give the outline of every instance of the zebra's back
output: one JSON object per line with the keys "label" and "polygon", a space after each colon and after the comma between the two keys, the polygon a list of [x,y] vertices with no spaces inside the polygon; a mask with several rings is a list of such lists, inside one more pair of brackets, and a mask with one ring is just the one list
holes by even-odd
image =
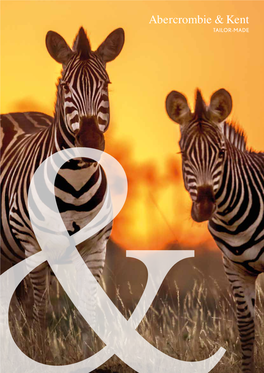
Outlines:
{"label": "zebra's back", "polygon": [[1,157],[3,157],[5,151],[12,142],[16,140],[20,136],[26,134],[33,134],[39,132],[40,129],[44,129],[50,126],[53,121],[53,117],[43,113],[37,112],[18,112],[5,114],[0,115],[1,129],[1,141],[0,145]]}

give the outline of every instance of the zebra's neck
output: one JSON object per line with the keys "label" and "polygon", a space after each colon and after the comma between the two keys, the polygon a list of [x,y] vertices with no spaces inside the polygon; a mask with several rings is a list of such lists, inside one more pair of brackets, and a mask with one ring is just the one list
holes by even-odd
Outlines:
{"label": "zebra's neck", "polygon": [[[264,197],[264,192],[263,188],[264,182],[264,153],[255,153],[248,151],[243,151],[229,141],[226,141],[226,158],[224,165],[220,187],[215,196],[217,204],[217,215],[220,220],[228,226],[235,225],[234,216],[239,216],[238,211],[236,211],[235,206],[239,206],[245,210],[249,204],[251,205],[260,206],[260,197],[258,193],[254,193],[257,188],[262,194],[262,200]],[[252,209],[251,213],[254,215],[254,213]],[[254,175],[258,175],[257,179]]]}

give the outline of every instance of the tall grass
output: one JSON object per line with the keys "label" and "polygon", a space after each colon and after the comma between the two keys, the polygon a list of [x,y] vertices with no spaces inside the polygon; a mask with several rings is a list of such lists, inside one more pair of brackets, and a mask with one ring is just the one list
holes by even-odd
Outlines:
{"label": "tall grass", "polygon": [[[238,333],[236,323],[234,303],[230,293],[222,291],[216,282],[208,289],[205,279],[195,282],[193,287],[183,296],[175,282],[169,285],[173,291],[169,291],[165,294],[158,294],[154,302],[139,326],[138,331],[147,341],[165,353],[178,359],[189,361],[201,360],[207,358],[217,351],[222,345],[226,350],[225,356],[211,372],[218,373],[233,373],[240,372],[240,364],[241,360]],[[45,340],[40,345],[36,337],[34,328],[25,315],[22,307],[14,299],[10,313],[10,326],[13,337],[22,351],[35,360],[41,360],[53,365],[69,364],[85,359],[101,349],[104,345],[97,335],[92,331],[64,293],[56,287],[52,294],[54,312],[49,314]],[[264,371],[264,291],[258,284],[257,289],[256,312],[256,342],[255,349],[256,371],[260,373]],[[129,373],[134,371],[116,357],[113,357],[101,367],[95,371],[100,372],[120,372]],[[126,318],[130,317],[132,309],[125,306],[117,288],[115,303]],[[128,285],[132,300],[133,292]]]}

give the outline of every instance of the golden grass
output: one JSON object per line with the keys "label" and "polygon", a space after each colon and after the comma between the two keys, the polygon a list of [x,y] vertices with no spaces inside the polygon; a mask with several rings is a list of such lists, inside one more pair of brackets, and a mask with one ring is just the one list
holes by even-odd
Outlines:
{"label": "golden grass", "polygon": [[[181,294],[176,282],[170,285],[176,295],[172,297],[170,290],[165,294],[158,294],[154,302],[139,326],[138,331],[145,339],[165,353],[182,360],[192,361],[205,359],[217,351],[222,345],[227,351],[220,362],[211,372],[216,373],[233,373],[240,372],[240,351],[233,298],[229,292],[223,292],[214,280],[214,288],[208,289],[205,279],[195,282],[193,287],[185,294]],[[89,327],[64,293],[58,298],[58,287],[51,292],[54,312],[49,314],[45,341],[41,341],[41,347],[35,336],[35,331],[25,316],[22,308],[14,301],[10,310],[10,326],[15,341],[24,352],[33,359],[42,360],[49,364],[57,365],[74,363],[87,357],[100,350],[105,345]],[[256,314],[256,343],[255,350],[256,372],[263,372],[264,362],[264,291],[258,284],[257,289]],[[95,371],[99,372],[118,372],[127,373],[135,372],[115,356]],[[117,288],[115,303],[127,319],[131,315],[131,309],[125,307]],[[133,299],[133,293],[128,283],[131,298]]]}

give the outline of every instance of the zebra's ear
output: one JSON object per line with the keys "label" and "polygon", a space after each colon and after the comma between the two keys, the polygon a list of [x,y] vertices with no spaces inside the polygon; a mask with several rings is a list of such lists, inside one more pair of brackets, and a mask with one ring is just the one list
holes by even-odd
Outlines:
{"label": "zebra's ear", "polygon": [[175,91],[173,91],[167,96],[166,101],[166,110],[170,118],[177,123],[181,125],[182,125],[190,119],[191,113],[190,109],[188,105],[186,97],[180,93]]}
{"label": "zebra's ear", "polygon": [[119,28],[110,33],[103,43],[99,46],[96,52],[96,53],[103,61],[105,63],[109,62],[113,60],[118,56],[122,49],[124,44],[125,39],[124,30],[121,28]]}
{"label": "zebra's ear", "polygon": [[227,118],[230,113],[232,109],[232,99],[230,94],[224,89],[221,89],[217,91],[211,96],[210,104],[208,110],[209,116],[210,114],[210,119],[217,123],[221,123],[222,122]]}
{"label": "zebra's ear", "polygon": [[46,36],[46,46],[51,57],[55,59],[58,62],[64,65],[66,65],[69,60],[72,56],[73,52],[64,39],[57,33],[53,31],[49,31]]}

